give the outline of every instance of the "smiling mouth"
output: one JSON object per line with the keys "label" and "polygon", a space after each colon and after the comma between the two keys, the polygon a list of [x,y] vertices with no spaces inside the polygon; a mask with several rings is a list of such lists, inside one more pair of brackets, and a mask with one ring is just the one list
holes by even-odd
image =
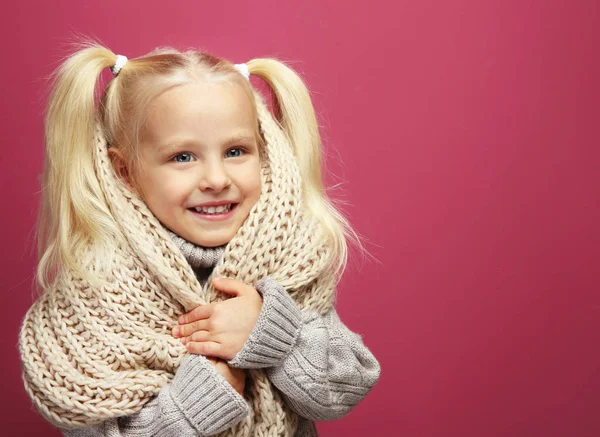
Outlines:
{"label": "smiling mouth", "polygon": [[219,207],[220,208],[213,207],[201,209],[199,208],[188,208],[189,211],[196,215],[207,217],[213,217],[217,218],[220,217],[224,217],[230,214],[235,210],[239,203],[231,203],[227,208]]}

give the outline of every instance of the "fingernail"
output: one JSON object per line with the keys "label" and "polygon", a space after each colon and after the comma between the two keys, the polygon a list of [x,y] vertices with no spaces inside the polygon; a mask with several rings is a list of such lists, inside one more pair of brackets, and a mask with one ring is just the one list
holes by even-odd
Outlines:
{"label": "fingernail", "polygon": [[180,327],[175,327],[173,330],[173,334],[174,336],[178,336],[180,331],[179,328]]}
{"label": "fingernail", "polygon": [[185,318],[186,317],[182,316],[178,319],[178,323],[181,324],[183,324],[185,322]]}

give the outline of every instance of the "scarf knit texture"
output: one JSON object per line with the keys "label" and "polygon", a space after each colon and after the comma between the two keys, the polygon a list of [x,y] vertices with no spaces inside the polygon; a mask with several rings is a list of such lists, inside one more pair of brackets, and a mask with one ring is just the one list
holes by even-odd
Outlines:
{"label": "scarf knit texture", "polygon": [[[121,232],[115,244],[116,262],[99,270],[92,248],[82,256],[81,263],[107,281],[102,287],[94,287],[73,272],[63,272],[30,307],[22,324],[19,341],[25,387],[40,413],[55,426],[66,429],[84,428],[112,418],[129,415],[138,411],[172,380],[187,349],[170,334],[180,315],[198,306],[228,298],[214,288],[210,280],[200,284],[191,265],[165,228],[151,212],[141,198],[118,179],[111,164],[101,127],[96,124],[93,152],[95,170],[109,209]],[[332,255],[326,235],[317,219],[305,213],[300,172],[287,137],[273,118],[259,93],[253,90],[256,99],[260,129],[266,143],[265,157],[261,164],[261,196],[238,231],[226,246],[210,277],[229,277],[251,285],[268,275],[286,289],[301,310],[309,309],[323,315],[334,306],[336,282],[331,269]],[[276,436],[293,437],[299,418],[285,403],[262,369],[248,369],[247,397],[250,413],[234,426],[218,434],[223,437]]]}

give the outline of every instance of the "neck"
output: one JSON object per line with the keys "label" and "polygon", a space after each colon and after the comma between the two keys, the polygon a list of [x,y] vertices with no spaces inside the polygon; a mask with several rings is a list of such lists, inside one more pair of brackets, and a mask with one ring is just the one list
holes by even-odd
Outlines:
{"label": "neck", "polygon": [[210,268],[215,266],[221,258],[227,245],[225,245],[214,247],[206,247],[197,245],[183,238],[169,229],[167,231],[170,235],[172,239],[178,246],[188,262],[193,268]]}

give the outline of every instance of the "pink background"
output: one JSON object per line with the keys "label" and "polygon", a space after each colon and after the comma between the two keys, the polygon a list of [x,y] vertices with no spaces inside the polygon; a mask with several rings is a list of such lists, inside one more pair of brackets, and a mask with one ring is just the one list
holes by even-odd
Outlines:
{"label": "pink background", "polygon": [[358,231],[373,243],[367,246],[380,263],[352,259],[340,288],[338,311],[349,328],[360,333],[383,367],[380,381],[364,401],[342,420],[317,424],[321,436],[600,436],[600,306],[598,270],[599,253],[598,108],[599,94],[598,3],[594,1],[358,1],[262,1],[242,2],[158,1],[37,1],[4,2],[0,22],[3,45],[1,190],[3,198],[1,268],[3,351],[2,435],[61,435],[36,414],[22,386],[17,348],[18,327],[31,301],[34,255],[31,234],[37,204],[43,149],[44,78],[57,66],[73,31],[98,37],[114,51],[135,58],[160,45],[202,48],[238,63],[266,55],[292,61],[312,89],[326,147],[329,186],[344,182],[333,194],[349,203],[343,207]]}

